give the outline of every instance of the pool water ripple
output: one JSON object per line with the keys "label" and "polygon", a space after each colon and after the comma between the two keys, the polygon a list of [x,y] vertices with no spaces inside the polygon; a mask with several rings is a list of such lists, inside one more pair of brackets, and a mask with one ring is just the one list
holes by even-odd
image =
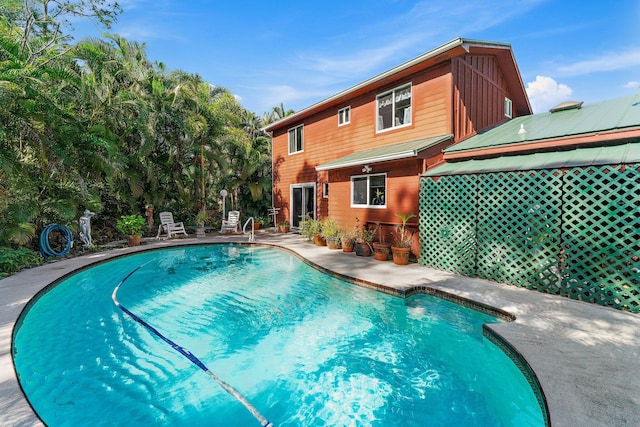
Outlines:
{"label": "pool water ripple", "polygon": [[245,408],[190,362],[116,308],[110,299],[115,285],[139,264],[144,266],[127,280],[118,293],[119,302],[204,362],[209,369],[243,393],[256,408],[277,426],[387,426],[391,425],[544,426],[535,395],[514,363],[482,335],[482,324],[499,320],[433,297],[417,296],[405,300],[354,286],[318,272],[285,251],[261,247],[215,245],[143,253],[103,264],[72,276],[43,295],[22,315],[14,340],[14,358],[20,381],[35,410],[49,426],[106,425],[258,425]]}

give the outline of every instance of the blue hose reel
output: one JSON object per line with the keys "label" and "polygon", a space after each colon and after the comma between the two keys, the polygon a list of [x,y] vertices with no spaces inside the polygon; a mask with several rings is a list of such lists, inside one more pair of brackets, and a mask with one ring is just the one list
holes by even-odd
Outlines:
{"label": "blue hose reel", "polygon": [[[66,226],[54,223],[45,227],[40,235],[40,252],[44,257],[59,256],[64,256],[68,254],[73,245],[73,236],[71,231]],[[57,251],[51,248],[49,241],[49,234],[53,231],[59,231],[65,239],[66,243],[65,247],[61,251]]]}

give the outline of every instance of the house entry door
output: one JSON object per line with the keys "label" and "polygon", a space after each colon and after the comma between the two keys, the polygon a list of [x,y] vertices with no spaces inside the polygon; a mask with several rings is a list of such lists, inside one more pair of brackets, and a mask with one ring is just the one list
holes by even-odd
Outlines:
{"label": "house entry door", "polygon": [[294,184],[291,188],[291,202],[292,206],[291,213],[292,213],[291,224],[292,228],[298,228],[301,222],[307,214],[312,218],[315,219],[315,183],[308,183],[306,184]]}

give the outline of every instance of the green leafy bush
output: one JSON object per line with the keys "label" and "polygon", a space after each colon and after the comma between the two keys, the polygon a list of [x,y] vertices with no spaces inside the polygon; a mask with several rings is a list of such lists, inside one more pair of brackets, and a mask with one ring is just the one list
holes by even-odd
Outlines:
{"label": "green leafy bush", "polygon": [[137,214],[127,215],[121,216],[121,219],[117,220],[116,228],[122,233],[126,235],[142,236],[145,225],[145,221],[143,217]]}
{"label": "green leafy bush", "polygon": [[43,257],[37,252],[26,248],[15,249],[4,247],[0,247],[0,278],[5,277],[26,268],[37,266],[43,263]]}

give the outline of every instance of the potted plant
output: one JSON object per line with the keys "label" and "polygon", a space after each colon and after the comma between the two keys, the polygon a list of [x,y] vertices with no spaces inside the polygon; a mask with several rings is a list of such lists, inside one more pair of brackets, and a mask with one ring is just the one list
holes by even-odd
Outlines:
{"label": "potted plant", "polygon": [[406,214],[396,213],[395,216],[397,216],[402,222],[396,229],[394,245],[391,247],[394,263],[398,265],[407,265],[408,263],[411,250],[411,246],[413,239],[413,233],[408,231],[406,228],[407,221],[416,215],[412,213]]}
{"label": "potted plant", "polygon": [[340,229],[335,219],[331,218],[326,218],[322,224],[321,230],[321,234],[323,238],[324,238],[329,249],[340,249],[340,239],[339,235],[340,233]]}
{"label": "potted plant", "polygon": [[143,217],[137,214],[131,215],[125,215],[121,216],[121,219],[117,220],[116,229],[125,235],[127,239],[128,246],[136,246],[140,245],[140,242],[143,231],[145,225],[145,221]]}
{"label": "potted plant", "polygon": [[374,255],[375,259],[381,261],[387,261],[391,252],[390,247],[391,249],[391,244],[386,242],[384,234],[382,232],[382,228],[380,222],[376,222],[376,226],[378,231],[379,237],[378,242],[373,243]]}
{"label": "potted plant", "polygon": [[197,213],[197,214],[195,219],[197,227],[196,232],[196,236],[199,237],[205,237],[205,225],[208,221],[210,217],[206,210],[202,209]]}
{"label": "potted plant", "polygon": [[318,245],[323,247],[326,243],[320,234],[321,230],[321,222],[313,218],[307,214],[304,219],[300,224],[300,233],[309,241],[314,241]]}
{"label": "potted plant", "polygon": [[354,252],[355,247],[355,243],[356,231],[348,231],[345,229],[341,231],[340,236],[341,244],[343,252],[348,252],[346,253]]}
{"label": "potted plant", "polygon": [[373,251],[371,244],[375,237],[376,229],[371,230],[366,228],[366,226],[359,227],[359,218],[356,218],[357,229],[355,243],[355,249],[356,255],[361,256],[370,256]]}
{"label": "potted plant", "polygon": [[290,230],[290,224],[288,220],[283,220],[285,221],[282,221],[277,224],[278,230],[278,232],[284,233],[288,233]]}
{"label": "potted plant", "polygon": [[260,229],[261,226],[265,226],[269,223],[269,219],[264,217],[258,216],[257,215],[254,219],[254,223],[253,224],[254,230],[256,230]]}

